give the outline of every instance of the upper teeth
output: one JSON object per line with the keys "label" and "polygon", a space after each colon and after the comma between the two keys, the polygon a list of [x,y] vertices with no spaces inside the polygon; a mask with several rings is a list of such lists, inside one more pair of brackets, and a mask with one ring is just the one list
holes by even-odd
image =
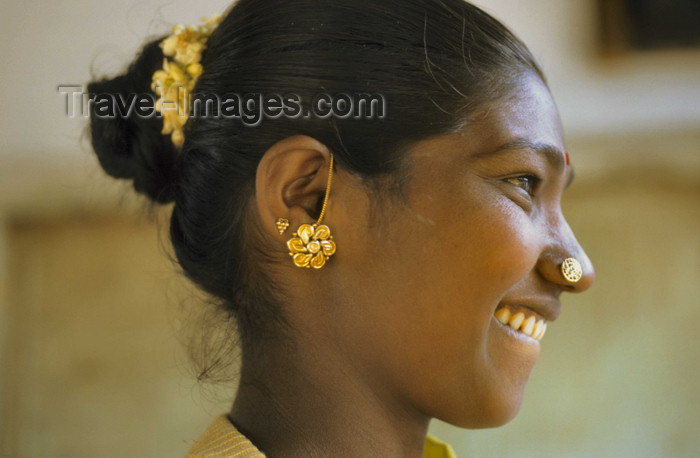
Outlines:
{"label": "upper teeth", "polygon": [[513,313],[507,306],[499,309],[495,312],[495,316],[502,324],[510,326],[514,330],[521,332],[537,340],[540,340],[546,331],[547,324],[544,319],[537,320],[536,316],[530,312],[526,319],[526,312],[520,311]]}

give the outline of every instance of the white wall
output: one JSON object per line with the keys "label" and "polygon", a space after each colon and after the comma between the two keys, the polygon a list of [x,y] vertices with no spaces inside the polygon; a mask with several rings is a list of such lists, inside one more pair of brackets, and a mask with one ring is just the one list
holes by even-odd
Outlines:
{"label": "white wall", "polygon": [[597,52],[598,13],[596,0],[481,0],[475,2],[505,22],[525,41],[543,66],[560,109],[566,130],[571,136],[585,136],[615,132],[645,132],[661,129],[677,129],[682,126],[700,129],[700,51],[639,53],[616,59],[602,59]]}
{"label": "white wall", "polygon": [[120,71],[134,56],[147,37],[166,34],[174,22],[197,22],[199,18],[223,11],[229,2],[225,0],[190,1],[180,0],[167,1],[145,0],[114,1],[106,0],[67,0],[51,2],[22,2],[18,0],[4,0],[0,19],[0,51],[3,58],[0,121],[1,131],[0,156],[15,155],[35,155],[48,160],[55,159],[55,155],[80,154],[76,146],[85,122],[78,119],[68,119],[64,114],[64,101],[56,89],[58,84],[74,83],[81,84],[90,80],[90,68],[93,67],[99,76]]}

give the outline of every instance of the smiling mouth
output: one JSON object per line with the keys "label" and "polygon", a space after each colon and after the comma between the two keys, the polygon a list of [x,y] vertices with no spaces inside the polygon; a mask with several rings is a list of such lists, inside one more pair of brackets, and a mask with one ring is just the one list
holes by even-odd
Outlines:
{"label": "smiling mouth", "polygon": [[494,314],[495,318],[502,324],[516,331],[539,341],[543,336],[546,330],[547,324],[546,320],[529,308],[505,305],[496,310]]}

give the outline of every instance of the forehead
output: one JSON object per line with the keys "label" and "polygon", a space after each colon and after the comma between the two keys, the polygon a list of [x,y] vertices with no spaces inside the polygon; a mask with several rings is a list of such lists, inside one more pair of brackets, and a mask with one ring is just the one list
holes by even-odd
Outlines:
{"label": "forehead", "polygon": [[561,121],[556,106],[548,89],[538,77],[533,75],[525,75],[519,81],[505,96],[497,100],[485,103],[469,120],[461,131],[451,134],[435,137],[418,143],[409,153],[413,159],[414,165],[435,166],[443,164],[450,170],[456,173],[464,166],[468,166],[511,143],[547,145],[563,157],[564,146]]}
{"label": "forehead", "polygon": [[561,120],[556,106],[548,89],[540,79],[533,75],[524,75],[518,83],[505,97],[487,104],[477,113],[472,122],[468,124],[463,133],[471,140],[475,140],[485,148],[491,147],[496,148],[515,139],[526,139],[533,143],[548,144],[564,151]]}
{"label": "forehead", "polygon": [[556,106],[546,86],[538,77],[532,75],[523,77],[509,93],[497,100],[485,103],[469,120],[465,127],[459,132],[440,136],[418,142],[408,153],[412,159],[414,174],[419,170],[421,175],[426,175],[426,179],[447,183],[451,174],[461,176],[465,168],[469,168],[492,156],[492,153],[514,144],[519,145],[527,144],[545,146],[553,153],[561,156],[557,162],[564,162],[564,145],[561,122]]}

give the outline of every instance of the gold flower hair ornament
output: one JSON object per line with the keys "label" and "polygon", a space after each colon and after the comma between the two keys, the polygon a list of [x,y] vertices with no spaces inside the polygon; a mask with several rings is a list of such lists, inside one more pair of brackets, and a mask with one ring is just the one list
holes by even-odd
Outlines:
{"label": "gold flower hair ornament", "polygon": [[163,115],[163,124],[162,135],[171,134],[171,138],[174,145],[179,148],[184,144],[184,134],[183,129],[190,114],[190,94],[198,78],[202,72],[200,61],[208,38],[222,20],[222,15],[215,15],[210,18],[203,18],[203,25],[175,25],[172,30],[172,34],[160,43],[164,56],[163,68],[153,73],[151,88],[159,98],[156,102],[156,110]]}
{"label": "gold flower hair ornament", "polygon": [[[332,172],[333,166],[333,156],[331,153],[330,160],[330,168],[327,186],[322,209],[318,219],[313,225],[302,224],[287,242],[287,246],[296,266],[301,267],[320,269],[326,262],[336,251],[336,246],[328,226],[320,224],[325,212],[331,185]],[[284,232],[280,227],[280,233]]]}

